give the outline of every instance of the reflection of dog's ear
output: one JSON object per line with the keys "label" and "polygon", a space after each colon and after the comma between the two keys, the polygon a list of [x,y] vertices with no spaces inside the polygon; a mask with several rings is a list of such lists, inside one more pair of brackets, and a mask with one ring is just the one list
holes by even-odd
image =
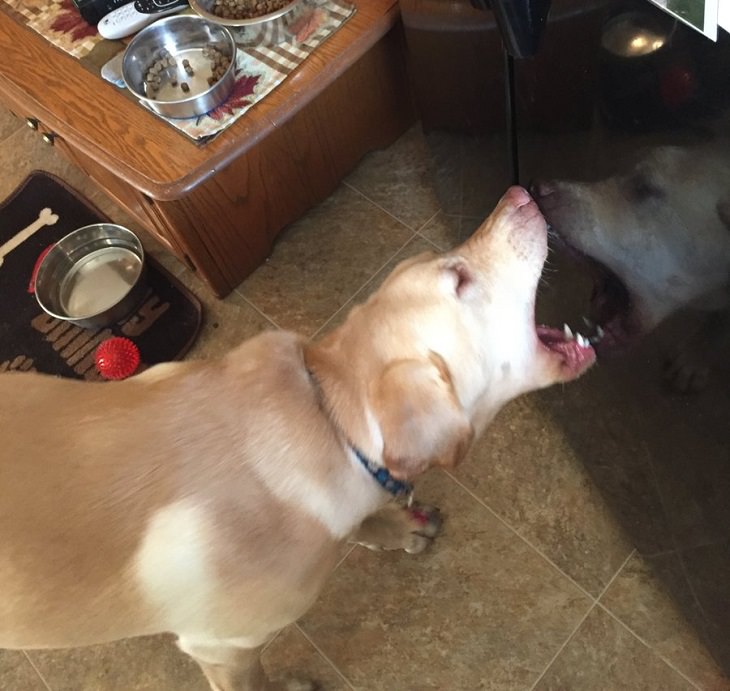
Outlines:
{"label": "reflection of dog's ear", "polygon": [[717,207],[717,211],[720,218],[725,225],[730,231],[730,198],[719,201]]}
{"label": "reflection of dog's ear", "polygon": [[441,357],[432,352],[428,359],[409,359],[396,361],[388,365],[374,384],[371,401],[382,432],[384,443],[384,463],[394,477],[406,479],[422,472],[434,464],[452,467],[466,454],[474,435],[471,424],[455,395],[449,371]]}

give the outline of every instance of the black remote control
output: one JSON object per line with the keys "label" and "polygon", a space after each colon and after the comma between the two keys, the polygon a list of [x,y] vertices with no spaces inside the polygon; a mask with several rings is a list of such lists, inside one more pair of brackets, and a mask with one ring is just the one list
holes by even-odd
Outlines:
{"label": "black remote control", "polygon": [[73,5],[76,7],[83,19],[92,25],[96,25],[104,16],[121,6],[128,3],[130,0],[72,0]]}
{"label": "black remote control", "polygon": [[155,14],[168,12],[170,10],[188,5],[188,0],[135,0],[134,5],[135,9],[142,14]]}

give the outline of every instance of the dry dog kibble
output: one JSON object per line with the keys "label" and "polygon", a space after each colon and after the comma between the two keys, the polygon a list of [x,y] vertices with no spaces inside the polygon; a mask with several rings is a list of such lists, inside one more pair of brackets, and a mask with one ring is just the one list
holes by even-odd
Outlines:
{"label": "dry dog kibble", "polygon": [[251,19],[263,16],[269,14],[285,7],[290,4],[292,0],[214,0],[211,10],[215,15],[225,18],[238,19]]}
{"label": "dry dog kibble", "polygon": [[[154,53],[152,65],[151,63],[148,67],[144,77],[146,96],[151,99],[156,98],[159,92],[167,85],[173,88],[180,88],[185,95],[191,92],[190,83],[178,81],[181,74],[177,61],[167,49],[160,49]],[[203,56],[209,60],[210,70],[209,76],[203,76],[207,81],[208,86],[211,87],[223,77],[231,64],[231,57],[223,52],[216,44],[211,42],[203,46],[201,50]],[[189,58],[181,59],[180,64],[186,76],[191,78],[195,76],[195,70]],[[224,0],[232,6],[241,0]],[[167,91],[165,98],[169,98]]]}

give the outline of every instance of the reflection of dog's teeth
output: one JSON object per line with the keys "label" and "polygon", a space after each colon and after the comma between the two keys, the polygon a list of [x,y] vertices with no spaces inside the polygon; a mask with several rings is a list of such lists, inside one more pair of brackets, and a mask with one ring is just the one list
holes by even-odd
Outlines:
{"label": "reflection of dog's teeth", "polygon": [[594,326],[594,322],[587,317],[586,316],[582,316],[581,318],[586,327],[590,330],[593,330]]}
{"label": "reflection of dog's teeth", "polygon": [[599,326],[597,326],[595,335],[588,338],[589,344],[596,344],[600,342],[603,338],[605,334],[604,330]]}
{"label": "reflection of dog's teeth", "polygon": [[572,331],[566,322],[563,327],[563,331],[565,339],[566,340],[573,340],[574,337]]}

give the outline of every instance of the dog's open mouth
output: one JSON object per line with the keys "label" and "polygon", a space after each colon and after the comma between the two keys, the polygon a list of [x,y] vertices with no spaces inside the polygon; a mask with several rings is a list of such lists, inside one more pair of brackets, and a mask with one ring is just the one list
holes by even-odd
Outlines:
{"label": "dog's open mouth", "polygon": [[588,338],[579,333],[573,333],[566,323],[562,330],[542,325],[536,326],[537,336],[542,347],[553,355],[561,359],[561,363],[567,375],[566,379],[578,377],[595,362],[596,354],[592,344]]}
{"label": "dog's open mouth", "polygon": [[604,355],[627,347],[634,339],[638,333],[633,316],[633,307],[630,292],[619,276],[601,262],[574,247],[558,234],[551,232],[551,238],[558,247],[581,264],[587,267],[593,279],[593,287],[587,315],[583,317],[583,328],[590,344],[594,346],[599,355]]}
{"label": "dog's open mouth", "polygon": [[586,321],[591,336],[596,335],[595,344],[601,353],[616,350],[625,347],[632,341],[636,331],[631,322],[632,307],[630,293],[619,277],[609,269],[595,260],[589,260],[594,263],[595,279],[590,304],[590,312]]}

